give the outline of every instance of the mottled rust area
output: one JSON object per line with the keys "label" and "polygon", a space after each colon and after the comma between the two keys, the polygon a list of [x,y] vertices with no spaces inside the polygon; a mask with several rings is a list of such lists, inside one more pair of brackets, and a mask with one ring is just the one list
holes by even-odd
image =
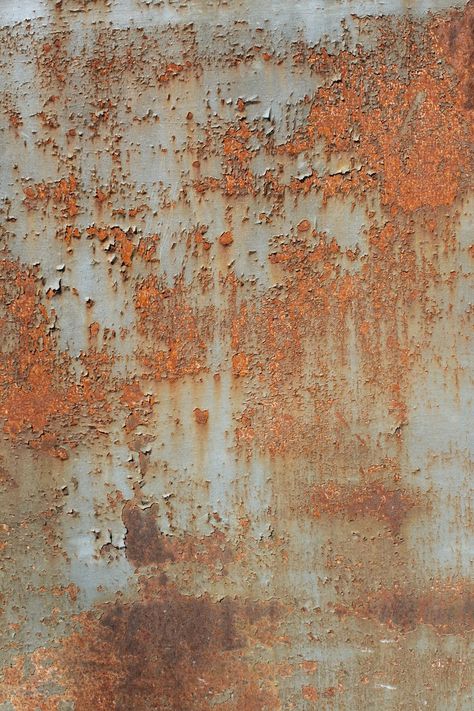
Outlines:
{"label": "mottled rust area", "polygon": [[439,35],[441,42],[441,47],[449,64],[453,66],[459,78],[460,84],[464,92],[465,102],[465,109],[473,110],[474,106],[474,3],[470,0],[462,12],[455,13],[447,20],[441,22],[439,26]]}
{"label": "mottled rust area", "polygon": [[0,711],[309,711],[316,708],[338,711],[472,711],[473,586],[472,407],[473,111],[474,3],[461,0],[418,2],[275,0],[93,0],[0,2],[0,598]]}
{"label": "mottled rust area", "polygon": [[[255,608],[250,604],[242,604],[226,599],[216,604],[207,597],[196,598],[180,595],[176,590],[158,587],[153,590],[153,597],[130,603],[117,603],[104,607],[98,617],[83,613],[78,621],[81,629],[63,640],[58,649],[37,651],[30,670],[22,670],[20,662],[7,673],[0,696],[27,710],[35,708],[57,710],[65,700],[79,708],[103,711],[132,708],[142,711],[155,708],[177,711],[186,708],[200,710],[219,708],[229,711],[239,709],[260,711],[278,708],[274,682],[279,670],[269,663],[257,662],[255,670],[249,658],[254,644],[270,644],[262,630],[275,628],[275,611],[271,605]],[[65,694],[50,693],[40,688],[48,684],[65,687]]]}
{"label": "mottled rust area", "polygon": [[318,518],[322,515],[342,515],[352,520],[365,516],[372,517],[388,525],[395,535],[399,532],[403,521],[409,512],[416,504],[416,498],[406,491],[394,488],[387,488],[380,480],[365,485],[353,486],[341,485],[331,482],[316,486],[311,493],[312,513]]}
{"label": "mottled rust area", "polygon": [[365,599],[356,601],[351,607],[345,608],[341,606],[337,611],[341,614],[352,614],[367,619],[374,619],[386,625],[404,630],[412,630],[419,625],[430,625],[443,634],[462,634],[474,630],[474,597],[472,584],[464,579],[447,583],[433,582],[429,590],[418,591],[408,588],[402,583],[391,589],[383,589],[374,593],[370,592]]}

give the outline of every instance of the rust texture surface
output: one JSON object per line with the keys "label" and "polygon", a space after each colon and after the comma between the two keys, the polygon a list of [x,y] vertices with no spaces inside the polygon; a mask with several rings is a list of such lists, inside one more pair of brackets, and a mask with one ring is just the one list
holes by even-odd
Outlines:
{"label": "rust texture surface", "polygon": [[473,702],[474,578],[472,455],[472,263],[474,256],[474,3],[452,0],[109,0],[0,0],[0,711],[472,711]]}

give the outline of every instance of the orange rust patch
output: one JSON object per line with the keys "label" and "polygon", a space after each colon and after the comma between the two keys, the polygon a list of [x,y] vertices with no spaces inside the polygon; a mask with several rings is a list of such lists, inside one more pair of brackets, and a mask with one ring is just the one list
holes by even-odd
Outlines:
{"label": "orange rust patch", "polygon": [[67,226],[64,231],[63,233],[63,237],[65,241],[68,245],[71,244],[73,238],[76,239],[80,239],[81,237],[80,231],[77,227]]}
{"label": "orange rust patch", "polygon": [[192,66],[191,62],[187,61],[183,64],[177,64],[172,62],[168,64],[164,72],[158,76],[158,81],[161,83],[167,83],[173,78],[177,76],[187,69],[188,69]]}
{"label": "orange rust patch", "polygon": [[197,423],[202,425],[207,424],[209,417],[209,411],[205,409],[195,408],[193,411],[195,419]]}
{"label": "orange rust patch", "polygon": [[38,282],[33,275],[14,261],[2,260],[0,264],[0,296],[3,304],[8,304],[8,315],[0,312],[0,321],[3,326],[4,347],[0,356],[0,415],[3,420],[3,429],[12,438],[29,436],[29,446],[64,460],[69,457],[61,444],[69,440],[69,430],[79,417],[88,416],[96,424],[105,420],[110,409],[107,396],[110,385],[110,355],[104,351],[91,350],[78,356],[85,369],[78,381],[74,375],[70,357],[58,351],[53,334],[48,326],[51,316],[39,300]]}
{"label": "orange rust patch", "polygon": [[[397,39],[407,45],[408,81],[403,81],[397,76],[396,67],[385,62],[386,42],[392,31],[386,30],[384,39],[374,51],[365,53],[361,50],[353,54],[345,51],[329,57],[325,50],[313,54],[312,63],[314,69],[330,76],[339,71],[341,79],[319,89],[312,102],[307,124],[282,148],[291,155],[314,149],[316,138],[325,139],[327,154],[352,154],[377,175],[383,204],[391,210],[411,212],[424,207],[432,208],[452,205],[471,171],[472,122],[464,115],[459,93],[451,77],[439,72],[439,48],[431,42],[431,32],[418,36],[423,48],[413,48],[415,27],[406,21],[398,30]],[[451,21],[451,33],[458,22],[463,29],[458,31],[459,41],[452,61],[462,68],[463,77],[469,70],[471,37],[468,39],[471,8],[462,19]],[[336,181],[334,190],[330,188],[330,194],[338,194],[346,183],[345,175],[334,175],[329,178]],[[362,177],[364,171],[359,169],[354,175]]]}
{"label": "orange rust patch", "polygon": [[305,219],[298,223],[297,228],[298,232],[305,232],[309,230],[311,225],[309,221]]}
{"label": "orange rust patch", "polygon": [[86,231],[89,238],[97,238],[100,242],[104,242],[106,240],[111,240],[118,248],[122,264],[126,266],[130,266],[132,262],[132,258],[135,248],[134,244],[127,234],[121,228],[116,226],[110,227],[99,227],[95,225],[88,227]]}
{"label": "orange rust patch", "polygon": [[243,376],[248,375],[249,371],[249,365],[250,359],[248,355],[244,353],[235,353],[232,358],[232,368],[234,376],[239,377]]}
{"label": "orange rust patch", "polygon": [[241,119],[236,127],[230,126],[226,132],[223,142],[224,166],[224,175],[222,185],[225,194],[230,196],[236,195],[255,194],[255,178],[249,167],[250,161],[253,155],[253,151],[248,146],[248,142],[252,135],[253,131],[245,119]]}
{"label": "orange rust patch", "polygon": [[55,206],[62,207],[61,215],[64,217],[74,217],[79,213],[78,200],[78,186],[76,178],[72,175],[67,178],[62,179],[55,183],[39,183],[35,185],[28,185],[23,187],[23,191],[25,195],[24,203],[28,209],[39,209],[41,204],[47,205],[51,203]]}
{"label": "orange rust patch", "polygon": [[[182,279],[177,280],[176,284],[172,289],[159,285],[156,276],[151,276],[139,283],[136,291],[135,304],[139,317],[139,332],[150,339],[150,348],[140,354],[141,361],[159,381],[164,378],[174,379],[190,374],[196,374],[205,368],[206,346],[206,339],[210,333],[209,326],[206,319],[199,318],[200,314],[186,301],[186,291]],[[158,347],[163,342],[165,347]]]}
{"label": "orange rust patch", "polygon": [[221,234],[219,238],[219,243],[223,246],[228,246],[234,242],[233,237],[231,232],[230,231],[226,231]]}
{"label": "orange rust patch", "polygon": [[317,690],[314,686],[308,685],[307,685],[303,687],[302,691],[302,695],[305,700],[316,702],[318,700],[319,696]]}

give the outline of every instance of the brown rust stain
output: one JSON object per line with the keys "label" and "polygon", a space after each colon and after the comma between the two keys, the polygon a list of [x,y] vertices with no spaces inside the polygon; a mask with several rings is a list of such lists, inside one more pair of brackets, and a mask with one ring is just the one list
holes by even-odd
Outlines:
{"label": "brown rust stain", "polygon": [[[122,520],[126,528],[125,543],[125,551],[127,558],[137,570],[144,566],[157,566],[162,571],[172,569],[173,563],[198,564],[211,574],[218,567],[221,575],[226,575],[227,565],[238,558],[242,559],[245,554],[237,547],[235,541],[231,544],[224,531],[214,527],[211,533],[200,537],[186,533],[179,535],[175,532],[170,536],[159,530],[158,522],[159,506],[155,503],[144,509],[140,507],[137,498],[126,502],[122,510]],[[118,505],[121,501],[121,496],[118,496]],[[171,528],[175,528],[171,519]],[[216,522],[220,517],[216,514]]]}
{"label": "brown rust stain", "polygon": [[450,634],[463,635],[474,629],[474,589],[470,580],[438,581],[434,580],[428,589],[411,588],[401,583],[389,589],[381,589],[374,592],[370,591],[362,598],[354,602],[351,606],[340,605],[334,606],[339,615],[350,615],[363,619],[376,620],[383,624],[393,628],[398,628],[405,632],[413,630],[420,625],[430,625],[441,634]]}
{"label": "brown rust stain", "polygon": [[359,485],[352,485],[340,483],[334,481],[315,486],[311,492],[311,510],[313,515],[318,518],[323,515],[328,516],[340,515],[351,520],[359,518],[369,517],[388,524],[393,534],[397,535],[410,510],[417,504],[417,499],[413,494],[403,488],[389,488],[381,480]]}
{"label": "brown rust stain", "polygon": [[158,565],[174,557],[165,538],[158,530],[152,506],[144,510],[133,502],[128,502],[124,507],[122,513],[122,519],[127,531],[125,538],[126,556],[136,567],[154,564]]}
{"label": "brown rust stain", "polygon": [[435,25],[437,38],[440,43],[441,50],[447,62],[453,66],[459,78],[460,84],[464,93],[465,101],[464,105],[466,109],[473,110],[474,104],[474,2],[469,0],[462,10],[453,11],[450,18],[439,20]]}
{"label": "brown rust stain", "polygon": [[[276,692],[275,682],[278,677],[278,668],[268,664],[254,665],[247,657],[255,644],[268,644],[260,635],[259,628],[265,621],[276,631],[278,626],[277,607],[269,603],[249,603],[227,599],[215,603],[207,596],[196,598],[185,596],[167,585],[154,588],[152,598],[144,597],[131,603],[119,602],[102,606],[97,617],[91,613],[82,613],[78,619],[81,629],[61,641],[58,648],[39,650],[30,658],[34,670],[30,677],[21,663],[6,672],[0,693],[0,701],[9,700],[26,711],[39,708],[57,711],[64,701],[72,701],[77,709],[93,708],[97,711],[128,710],[132,708],[141,711],[156,708],[180,711],[185,708],[195,711],[210,711],[213,707],[225,711],[276,711],[281,708]],[[65,687],[65,692],[49,696],[40,687],[48,680]]]}

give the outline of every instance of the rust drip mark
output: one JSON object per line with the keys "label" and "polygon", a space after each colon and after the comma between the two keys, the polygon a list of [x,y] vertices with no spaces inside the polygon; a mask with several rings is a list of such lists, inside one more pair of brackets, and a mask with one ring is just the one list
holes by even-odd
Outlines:
{"label": "rust drip mark", "polygon": [[[277,690],[277,683],[280,673],[278,666],[267,663],[254,664],[247,656],[257,644],[264,645],[273,643],[278,625],[278,609],[273,603],[250,603],[226,599],[214,603],[207,594],[199,598],[183,596],[172,588],[154,586],[150,597],[127,604],[110,604],[99,609],[99,619],[92,613],[85,613],[78,618],[82,629],[61,642],[59,649],[40,650],[32,656],[32,670],[31,677],[22,662],[6,673],[0,691],[0,702],[8,701],[25,710],[58,708],[54,704],[65,702],[74,703],[76,709],[93,709],[97,711],[142,711],[153,708],[181,711],[185,708],[196,711],[281,711]],[[46,679],[62,687],[63,691],[52,696],[44,688]]]}
{"label": "rust drip mark", "polygon": [[395,536],[399,534],[401,526],[409,511],[418,504],[416,496],[404,489],[390,489],[381,481],[376,481],[360,485],[353,485],[341,484],[331,481],[313,488],[311,494],[312,514],[318,518],[322,515],[330,516],[339,515],[350,520],[361,517],[370,517],[382,522],[388,523],[391,531]]}
{"label": "rust drip mark", "polygon": [[462,635],[474,629],[474,587],[471,581],[463,580],[433,583],[428,590],[420,592],[407,586],[397,585],[391,589],[384,589],[369,593],[349,606],[341,605],[334,606],[336,611],[341,616],[349,615],[365,619],[377,620],[383,624],[407,632],[413,630],[420,625],[430,625],[441,634],[451,634]]}
{"label": "rust drip mark", "polygon": [[[366,232],[368,254],[363,256],[359,250],[343,249],[334,238],[314,230],[307,236],[295,235],[268,256],[280,284],[252,302],[235,307],[231,328],[234,376],[247,371],[249,364],[241,354],[252,353],[253,387],[236,431],[237,441],[246,448],[255,446],[278,455],[315,448],[314,431],[322,441],[339,436],[343,424],[343,435],[355,437],[353,417],[346,405],[346,387],[351,387],[344,361],[350,322],[354,326],[357,351],[360,355],[360,372],[365,381],[358,407],[368,413],[373,406],[371,392],[384,409],[391,434],[398,437],[410,418],[407,397],[411,373],[420,355],[399,324],[406,321],[405,314],[416,308],[420,314],[419,341],[429,344],[433,302],[427,288],[437,280],[437,269],[425,257],[420,263],[414,247],[414,228],[387,221],[383,226],[371,225]],[[302,407],[296,385],[310,381],[312,416],[308,417],[308,406]],[[341,359],[341,368],[334,369],[335,352]],[[334,385],[328,392],[327,378],[334,379]],[[373,387],[384,382],[383,392]]]}
{"label": "rust drip mark", "polygon": [[153,507],[143,510],[133,502],[126,502],[122,512],[122,519],[127,531],[125,538],[125,545],[126,555],[130,562],[137,567],[152,565],[159,565],[169,560],[173,560],[174,556],[164,536],[157,528]]}

